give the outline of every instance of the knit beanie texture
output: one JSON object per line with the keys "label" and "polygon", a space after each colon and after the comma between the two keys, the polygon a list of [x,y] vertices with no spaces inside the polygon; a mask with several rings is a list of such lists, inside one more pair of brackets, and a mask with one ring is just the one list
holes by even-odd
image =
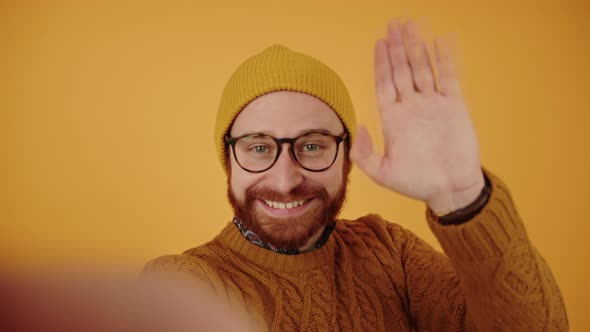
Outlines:
{"label": "knit beanie texture", "polygon": [[276,91],[291,91],[305,93],[320,99],[334,110],[339,117],[349,134],[351,141],[354,137],[356,128],[356,116],[350,95],[342,80],[336,72],[320,61],[308,55],[293,51],[283,45],[273,45],[244,61],[235,71],[226,84],[219,104],[215,127],[215,142],[218,156],[223,168],[226,168],[227,151],[224,138],[235,118],[246,105],[255,99],[265,94]]}

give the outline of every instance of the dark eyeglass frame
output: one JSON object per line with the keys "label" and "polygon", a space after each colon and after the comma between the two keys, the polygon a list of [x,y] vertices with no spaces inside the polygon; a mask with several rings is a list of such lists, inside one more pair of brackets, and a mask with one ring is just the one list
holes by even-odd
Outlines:
{"label": "dark eyeglass frame", "polygon": [[[340,135],[335,135],[326,131],[310,131],[293,138],[276,138],[269,135],[258,133],[249,133],[235,137],[231,137],[225,134],[224,138],[226,145],[231,145],[233,156],[237,164],[245,171],[252,173],[261,173],[266,171],[273,167],[282,153],[283,146],[284,142],[289,144],[289,150],[290,154],[300,167],[308,171],[315,172],[322,172],[330,168],[334,164],[339,152],[340,143],[347,140],[349,136],[347,131]],[[270,138],[277,144],[277,150],[274,161],[270,165],[270,166],[262,170],[256,171],[249,170],[242,166],[236,155],[235,143],[240,139],[252,135],[262,136]],[[333,159],[327,167],[317,170],[308,168],[302,165],[298,159],[294,150],[294,143],[300,138],[311,135],[316,135],[319,134],[333,138],[336,143],[336,151]]]}

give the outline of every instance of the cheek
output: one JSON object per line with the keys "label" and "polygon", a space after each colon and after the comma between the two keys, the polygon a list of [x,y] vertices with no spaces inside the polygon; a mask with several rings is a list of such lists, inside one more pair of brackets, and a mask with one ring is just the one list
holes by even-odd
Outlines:
{"label": "cheek", "polygon": [[332,167],[325,172],[317,173],[318,177],[316,178],[316,182],[323,185],[326,189],[331,197],[335,197],[342,187],[344,180],[344,171],[343,167],[344,165],[344,161],[339,154],[337,159]]}
{"label": "cheek", "polygon": [[257,183],[257,177],[250,173],[244,171],[238,166],[232,158],[230,172],[230,188],[238,201],[243,202],[245,201],[245,193],[247,189]]}

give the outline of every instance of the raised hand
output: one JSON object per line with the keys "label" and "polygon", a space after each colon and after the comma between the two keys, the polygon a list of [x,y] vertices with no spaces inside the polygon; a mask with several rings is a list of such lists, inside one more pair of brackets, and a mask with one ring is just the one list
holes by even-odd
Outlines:
{"label": "raised hand", "polygon": [[359,126],[357,137],[351,149],[351,158],[373,181],[403,195],[426,202],[433,211],[439,212],[456,210],[474,201],[485,185],[481,168],[477,138],[462,95],[453,60],[447,44],[441,39],[435,39],[435,60],[439,75],[437,80],[428,56],[428,51],[415,23],[410,21],[403,25],[395,19],[389,23],[387,37],[376,42],[375,49],[375,84],[384,142],[384,156],[379,155],[374,149],[369,135],[365,127]]}

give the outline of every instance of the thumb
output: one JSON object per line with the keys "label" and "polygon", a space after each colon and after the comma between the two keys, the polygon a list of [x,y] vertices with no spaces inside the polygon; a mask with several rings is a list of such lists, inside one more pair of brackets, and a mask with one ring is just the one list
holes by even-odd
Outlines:
{"label": "thumb", "polygon": [[382,183],[382,176],[381,167],[383,158],[376,153],[373,147],[371,138],[365,126],[359,124],[357,131],[357,136],[352,145],[350,152],[350,156],[353,162],[357,164],[360,169],[365,173],[374,181],[378,183]]}

